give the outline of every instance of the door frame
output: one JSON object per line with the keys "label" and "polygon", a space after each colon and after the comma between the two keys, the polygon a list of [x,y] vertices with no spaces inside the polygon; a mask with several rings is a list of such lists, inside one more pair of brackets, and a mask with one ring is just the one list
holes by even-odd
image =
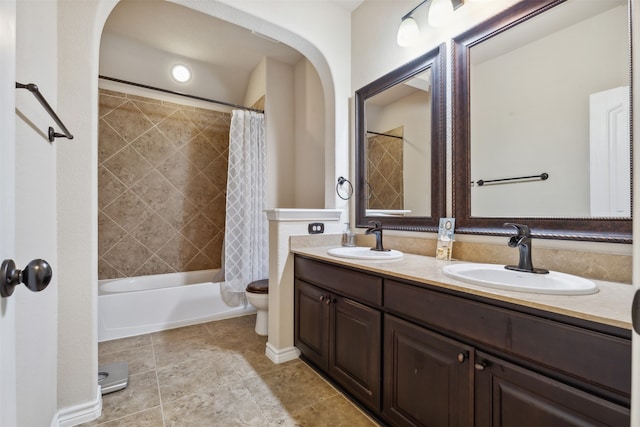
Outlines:
{"label": "door frame", "polygon": [[[16,0],[1,0],[0,5],[0,130],[0,194],[0,260],[13,257],[15,249],[15,103],[15,75],[16,53],[15,47],[16,33]],[[0,397],[0,427],[8,427],[17,425],[17,409],[16,394],[17,390],[15,304],[12,298],[0,298]]]}
{"label": "door frame", "polygon": [[[637,292],[640,287],[640,237],[640,205],[637,201],[640,196],[640,182],[635,178],[632,182],[632,198],[636,200],[632,207],[633,240],[632,259],[632,283]],[[640,335],[632,329],[632,377],[631,400],[631,426],[640,425],[640,374]],[[632,40],[640,40],[640,0],[630,0]],[[640,108],[634,108],[640,100],[640,85],[632,83],[631,103],[632,107],[632,123],[640,123]],[[640,177],[640,159],[637,153],[640,153],[636,148],[640,146],[636,144],[636,139],[632,133],[631,139],[632,149],[636,155],[632,156],[632,172],[635,177]],[[638,49],[634,46],[632,57],[632,75],[637,76],[640,71],[640,55],[634,52]]]}

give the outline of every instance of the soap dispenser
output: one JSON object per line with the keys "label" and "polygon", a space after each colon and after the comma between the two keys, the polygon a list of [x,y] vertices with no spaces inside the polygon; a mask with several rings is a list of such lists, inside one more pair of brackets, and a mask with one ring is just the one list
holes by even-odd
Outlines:
{"label": "soap dispenser", "polygon": [[345,223],[345,228],[343,232],[342,245],[348,247],[352,247],[356,246],[355,241],[355,233],[352,231],[350,227],[350,223],[346,222],[348,223]]}

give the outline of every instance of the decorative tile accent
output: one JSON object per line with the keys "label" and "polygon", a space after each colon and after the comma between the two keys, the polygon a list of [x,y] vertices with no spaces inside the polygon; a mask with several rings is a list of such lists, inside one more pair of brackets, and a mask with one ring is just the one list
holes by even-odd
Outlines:
{"label": "decorative tile accent", "polygon": [[99,214],[98,232],[99,242],[99,278],[103,279],[204,269],[219,268],[224,234],[228,145],[229,139],[230,114],[101,89],[99,99],[99,165],[98,174],[99,194],[98,198]]}

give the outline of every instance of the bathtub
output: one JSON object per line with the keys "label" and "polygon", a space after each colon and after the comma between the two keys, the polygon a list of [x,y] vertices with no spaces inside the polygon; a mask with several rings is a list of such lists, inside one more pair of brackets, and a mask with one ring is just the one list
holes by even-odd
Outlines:
{"label": "bathtub", "polygon": [[211,281],[219,271],[214,269],[182,273],[176,273],[117,279],[100,280],[98,286],[98,342],[106,341],[200,323],[254,313],[255,309],[250,305],[229,308],[221,298],[220,283]]}

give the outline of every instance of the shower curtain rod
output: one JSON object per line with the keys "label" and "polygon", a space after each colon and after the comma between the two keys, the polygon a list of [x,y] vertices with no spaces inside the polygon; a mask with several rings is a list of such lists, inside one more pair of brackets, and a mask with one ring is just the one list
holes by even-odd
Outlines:
{"label": "shower curtain rod", "polygon": [[142,84],[106,76],[100,75],[98,77],[101,79],[107,80],[134,86],[166,93],[185,97],[231,107],[233,108],[246,110],[260,113],[264,113],[264,110],[256,109],[222,101],[215,100],[193,95],[173,91]]}
{"label": "shower curtain rod", "polygon": [[385,133],[381,133],[367,130],[366,133],[371,134],[373,134],[379,136],[383,136],[400,139],[405,139],[401,136],[393,135]]}

